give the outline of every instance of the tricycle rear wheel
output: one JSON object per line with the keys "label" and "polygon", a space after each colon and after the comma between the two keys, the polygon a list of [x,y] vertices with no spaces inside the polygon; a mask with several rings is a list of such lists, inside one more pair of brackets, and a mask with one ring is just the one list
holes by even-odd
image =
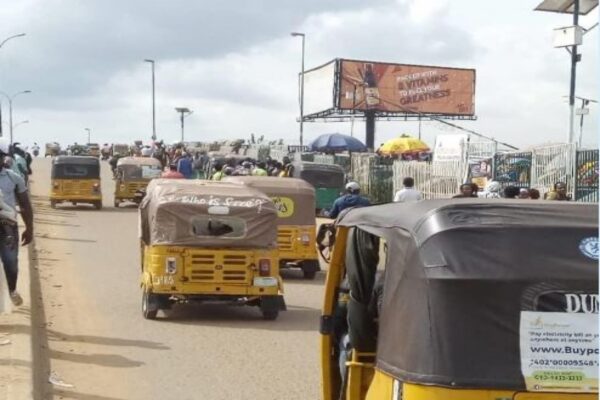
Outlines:
{"label": "tricycle rear wheel", "polygon": [[318,271],[320,271],[320,265],[318,260],[306,260],[301,263],[301,268],[303,272],[303,275],[304,279],[310,280],[314,280]]}
{"label": "tricycle rear wheel", "polygon": [[157,296],[153,294],[144,288],[142,296],[142,313],[144,318],[147,319],[152,320],[156,319],[157,314],[158,310],[158,301]]}
{"label": "tricycle rear wheel", "polygon": [[260,309],[264,320],[277,320],[280,308],[280,304],[276,296],[264,296],[266,297],[261,297],[260,302]]}

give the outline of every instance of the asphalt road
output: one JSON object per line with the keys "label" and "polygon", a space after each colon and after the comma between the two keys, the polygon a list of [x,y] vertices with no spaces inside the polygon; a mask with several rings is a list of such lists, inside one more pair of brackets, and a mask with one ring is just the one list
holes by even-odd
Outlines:
{"label": "asphalt road", "polygon": [[[141,312],[140,272],[137,210],[135,206],[116,209],[112,206],[114,185],[108,165],[103,162],[102,173],[103,210],[99,211],[87,206],[61,206],[56,210],[49,208],[50,160],[37,158],[34,162],[32,190],[35,210],[36,244],[33,280],[39,277],[38,300],[38,308],[34,320],[38,328],[36,372],[39,391],[44,399],[114,400],[155,399],[318,399],[320,386],[318,321],[323,289],[324,274],[320,273],[315,281],[303,281],[300,271],[284,273],[285,297],[289,309],[275,321],[263,321],[258,308],[215,305],[184,305],[172,310],[167,318],[151,321],[143,319]],[[47,384],[48,376],[52,373],[59,384]]]}

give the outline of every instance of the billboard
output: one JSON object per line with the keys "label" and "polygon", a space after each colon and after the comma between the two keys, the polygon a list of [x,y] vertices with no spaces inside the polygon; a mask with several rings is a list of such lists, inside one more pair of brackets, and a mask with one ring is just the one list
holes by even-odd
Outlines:
{"label": "billboard", "polygon": [[475,69],[466,69],[411,65],[348,60],[339,60],[339,100],[338,107],[342,110],[366,111],[372,110],[396,113],[415,113],[461,115],[473,116],[475,112],[474,102],[475,86]]}
{"label": "billboard", "polygon": [[435,144],[433,154],[433,160],[439,162],[446,162],[450,161],[459,162],[464,160],[468,143],[468,135],[464,134],[445,134],[436,136]]}
{"label": "billboard", "polygon": [[334,93],[336,70],[336,64],[335,60],[322,66],[305,72],[304,77],[304,115],[314,114],[335,108]]}

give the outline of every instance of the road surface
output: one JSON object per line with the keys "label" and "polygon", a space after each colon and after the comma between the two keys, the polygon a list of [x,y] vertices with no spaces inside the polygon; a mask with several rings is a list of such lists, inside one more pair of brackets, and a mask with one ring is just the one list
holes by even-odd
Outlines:
{"label": "road surface", "polygon": [[[49,208],[50,159],[37,158],[34,162],[32,190],[35,210],[35,240],[33,285],[34,321],[39,333],[35,345],[37,391],[45,399],[114,400],[157,399],[318,399],[320,386],[318,321],[323,289],[324,274],[320,273],[315,281],[302,281],[300,271],[285,273],[285,298],[289,309],[275,321],[263,321],[258,308],[211,305],[184,305],[171,311],[168,319],[150,321],[143,319],[140,308],[141,296],[137,212],[135,207],[113,209],[113,183],[108,165],[102,164],[103,209],[99,212],[88,206],[59,205],[57,211]],[[52,372],[58,385],[46,383]]]}

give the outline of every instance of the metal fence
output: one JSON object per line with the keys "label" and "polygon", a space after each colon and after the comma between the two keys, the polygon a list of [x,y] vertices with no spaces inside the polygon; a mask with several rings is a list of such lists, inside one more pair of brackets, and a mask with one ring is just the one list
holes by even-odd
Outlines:
{"label": "metal fence", "polygon": [[504,187],[509,186],[515,186],[521,188],[527,188],[531,187],[532,166],[532,160],[533,156],[532,152],[513,152],[509,153],[494,154],[493,171],[493,180],[500,182]]}
{"label": "metal fence", "polygon": [[[395,161],[393,167],[393,189],[394,193],[403,187],[402,182],[405,177],[412,177],[415,182],[415,188],[421,192],[424,199],[431,199],[450,198],[457,193],[461,183],[463,183],[465,172],[465,168],[463,163],[458,161],[443,161],[429,162],[407,161]],[[389,201],[393,200],[390,197]]]}
{"label": "metal fence", "polygon": [[566,182],[568,193],[574,193],[574,179],[575,145],[562,144],[560,145],[548,146],[536,148],[532,151],[532,171],[531,186],[539,190],[542,195],[552,190],[555,182]]}
{"label": "metal fence", "polygon": [[598,202],[599,198],[599,185],[598,181],[599,173],[599,151],[597,150],[581,150],[576,152],[575,175],[574,199],[578,201],[591,202]]}
{"label": "metal fence", "polygon": [[392,201],[394,176],[393,167],[393,160],[382,158],[374,154],[353,154],[351,158],[351,178],[361,186],[361,192],[368,197],[372,203],[386,203]]}

